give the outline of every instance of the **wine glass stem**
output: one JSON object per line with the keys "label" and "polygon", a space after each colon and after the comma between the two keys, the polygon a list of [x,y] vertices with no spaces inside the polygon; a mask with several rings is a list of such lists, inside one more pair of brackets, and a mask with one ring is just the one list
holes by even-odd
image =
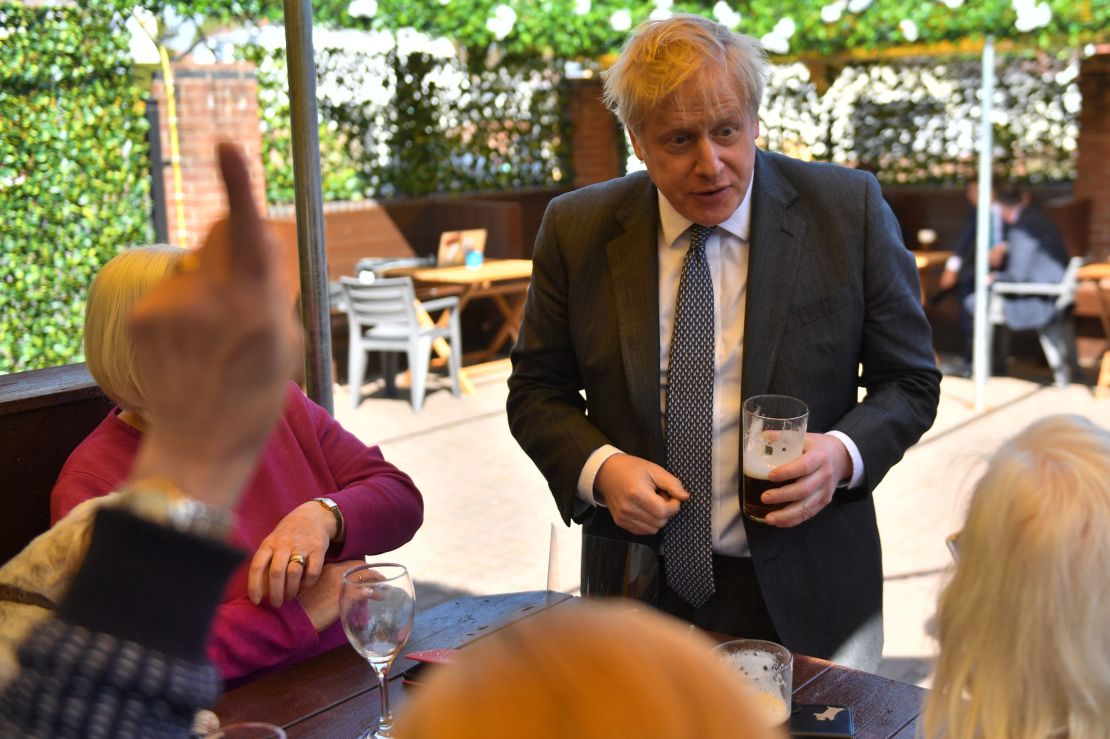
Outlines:
{"label": "wine glass stem", "polygon": [[378,730],[375,736],[391,736],[391,731],[393,727],[393,719],[390,708],[389,701],[389,693],[387,675],[389,668],[388,664],[383,666],[373,666],[379,681],[381,706],[379,724]]}

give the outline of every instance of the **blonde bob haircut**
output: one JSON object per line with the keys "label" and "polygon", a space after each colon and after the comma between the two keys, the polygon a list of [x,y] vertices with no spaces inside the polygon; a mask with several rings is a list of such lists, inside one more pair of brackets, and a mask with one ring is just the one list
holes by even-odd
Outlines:
{"label": "blonde bob haircut", "polygon": [[937,612],[940,651],[933,686],[924,711],[924,730],[927,737],[1034,739],[1057,737],[1076,739],[1110,737],[1110,433],[1082,417],[1061,415],[1040,419],[997,450],[974,490],[960,544],[959,560],[952,579],[940,596]]}
{"label": "blonde bob haircut", "polygon": [[697,737],[701,739],[748,739],[784,736],[764,728],[753,694],[739,673],[726,667],[711,651],[713,644],[674,619],[653,611],[633,611],[633,603],[600,604],[587,602],[564,605],[529,618],[462,649],[455,663],[435,669],[398,717],[395,735],[400,739],[566,739],[669,739],[673,737]]}
{"label": "blonde bob haircut", "polygon": [[717,22],[693,14],[677,14],[664,20],[649,20],[638,26],[624,46],[616,62],[603,73],[604,90],[603,99],[627,129],[638,134],[649,112],[667,106],[672,97],[688,82],[702,85],[708,98],[719,75],[729,75],[752,123],[757,121],[765,84],[767,62],[764,50],[756,39],[734,32]]}
{"label": "blonde bob haircut", "polygon": [[127,248],[101,268],[91,286],[85,312],[84,339],[86,359],[91,375],[108,397],[121,408],[142,415],[145,403],[142,378],[136,376],[133,350],[127,328],[129,317],[136,303],[149,289],[176,270],[185,252],[182,248],[163,244]]}

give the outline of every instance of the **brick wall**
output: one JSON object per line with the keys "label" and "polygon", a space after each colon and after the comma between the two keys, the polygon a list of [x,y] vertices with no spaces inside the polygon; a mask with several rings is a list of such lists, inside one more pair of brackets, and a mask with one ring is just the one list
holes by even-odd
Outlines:
{"label": "brick wall", "polygon": [[157,75],[153,84],[153,95],[159,106],[162,154],[167,164],[164,171],[169,242],[185,246],[197,246],[213,221],[226,211],[226,203],[215,154],[216,143],[225,140],[240,144],[246,149],[256,202],[265,213],[265,185],[261,159],[261,143],[256,78],[253,64],[246,63],[199,65],[180,63],[173,67],[182,182],[181,197],[184,213],[184,222],[179,221],[172,168],[168,166],[171,155],[166,94],[161,74]]}
{"label": "brick wall", "polygon": [[1081,61],[1079,84],[1082,96],[1082,108],[1079,119],[1077,177],[1074,188],[1075,197],[1086,197],[1092,200],[1090,243],[1090,257],[1101,259],[1110,259],[1110,187],[1106,187],[1110,179],[1110,44],[1098,48],[1098,53]]}
{"label": "brick wall", "polygon": [[601,83],[595,79],[570,80],[570,111],[574,129],[572,140],[572,154],[575,171],[574,186],[582,186],[606,180],[623,175],[623,160],[620,153],[624,142],[613,115],[601,101]]}

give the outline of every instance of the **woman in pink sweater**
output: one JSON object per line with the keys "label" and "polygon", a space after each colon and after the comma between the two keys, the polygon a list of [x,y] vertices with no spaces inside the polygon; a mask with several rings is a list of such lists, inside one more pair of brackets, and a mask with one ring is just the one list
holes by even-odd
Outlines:
{"label": "woman in pink sweater", "polygon": [[[343,570],[360,562],[364,555],[390,551],[409,541],[422,522],[423,500],[410,478],[384,459],[378,447],[367,447],[290,383],[281,419],[268,439],[252,481],[236,506],[236,525],[230,540],[251,555],[230,580],[211,633],[207,652],[225,679],[236,685],[267,671],[306,659],[346,642],[338,618],[338,594]],[[86,310],[85,345],[89,370],[107,396],[118,405],[70,455],[51,494],[52,521],[56,521],[82,501],[117,490],[127,476],[141,440],[143,428],[143,384],[153,378],[136,377],[125,323],[133,305],[152,285],[177,268],[186,251],[161,245],[127,249],[104,266],[93,283]]]}

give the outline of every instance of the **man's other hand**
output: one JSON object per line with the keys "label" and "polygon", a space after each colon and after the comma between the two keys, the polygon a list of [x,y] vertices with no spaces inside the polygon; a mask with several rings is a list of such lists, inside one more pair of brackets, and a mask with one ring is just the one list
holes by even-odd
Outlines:
{"label": "man's other hand", "polygon": [[681,501],[685,501],[688,496],[680,481],[662,467],[642,458],[622,453],[611,456],[603,463],[596,476],[594,486],[596,492],[600,493],[616,524],[632,534],[643,535],[656,534],[679,510]]}

